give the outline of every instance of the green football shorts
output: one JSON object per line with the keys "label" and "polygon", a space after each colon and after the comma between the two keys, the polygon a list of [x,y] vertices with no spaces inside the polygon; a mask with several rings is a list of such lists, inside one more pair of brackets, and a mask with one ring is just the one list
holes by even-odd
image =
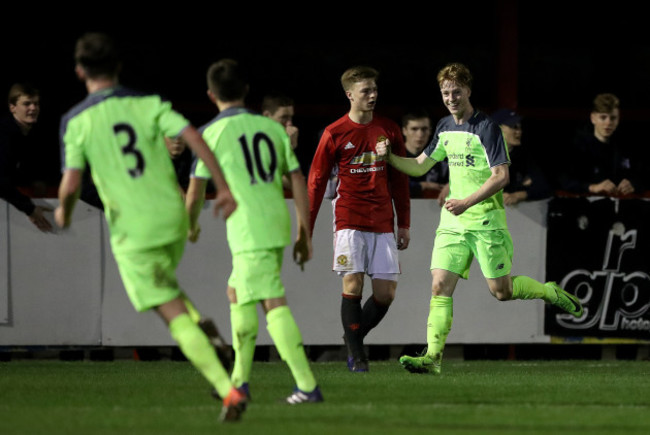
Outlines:
{"label": "green football shorts", "polygon": [[238,305],[269,299],[284,297],[285,291],[281,278],[284,247],[265,250],[250,251],[234,254],[232,259],[233,269],[228,281],[228,285],[235,289]]}
{"label": "green football shorts", "polygon": [[498,278],[509,274],[512,266],[513,245],[509,230],[466,231],[462,233],[438,228],[434,244],[431,262],[431,269],[441,269],[453,272],[465,279],[469,278],[469,273],[472,260],[476,257],[485,278]]}
{"label": "green football shorts", "polygon": [[180,296],[181,292],[176,275],[176,270],[185,249],[186,240],[183,238],[175,242],[165,245],[137,251],[120,253],[114,256],[126,291],[136,311],[142,312],[170,301]]}

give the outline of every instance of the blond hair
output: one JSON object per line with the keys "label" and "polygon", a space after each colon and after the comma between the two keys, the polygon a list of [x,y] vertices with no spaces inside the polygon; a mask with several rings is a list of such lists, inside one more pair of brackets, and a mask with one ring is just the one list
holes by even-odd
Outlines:
{"label": "blond hair", "polygon": [[450,63],[440,70],[437,76],[437,80],[440,87],[444,81],[450,81],[467,88],[471,89],[473,80],[472,76],[468,68],[464,65],[460,63]]}

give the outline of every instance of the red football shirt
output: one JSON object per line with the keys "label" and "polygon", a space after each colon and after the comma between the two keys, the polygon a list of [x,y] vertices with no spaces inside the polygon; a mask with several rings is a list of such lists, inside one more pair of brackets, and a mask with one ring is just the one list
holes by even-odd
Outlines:
{"label": "red football shirt", "polygon": [[333,167],[338,166],[338,175],[339,179],[334,203],[334,230],[355,229],[369,232],[394,233],[394,223],[393,202],[397,216],[398,228],[410,228],[410,201],[407,175],[396,170],[375,154],[376,143],[386,138],[390,140],[392,152],[401,156],[405,156],[405,148],[401,131],[397,124],[389,119],[375,115],[369,124],[359,124],[352,121],[347,114],[328,126],[323,132],[309,172],[308,185],[310,204],[310,221],[312,231],[327,185]]}

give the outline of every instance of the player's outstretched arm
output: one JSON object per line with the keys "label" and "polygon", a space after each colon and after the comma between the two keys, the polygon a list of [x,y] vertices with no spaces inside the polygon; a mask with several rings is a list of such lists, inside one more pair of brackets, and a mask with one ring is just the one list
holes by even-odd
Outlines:
{"label": "player's outstretched arm", "polygon": [[296,170],[290,174],[291,185],[297,221],[297,237],[294,246],[293,256],[296,263],[300,265],[302,271],[304,269],[304,263],[312,258],[313,250],[309,227],[310,223],[310,213],[308,192],[304,176],[300,170]]}
{"label": "player's outstretched arm", "polygon": [[198,131],[192,126],[187,126],[182,133],[182,137],[198,158],[202,160],[211,173],[217,191],[214,209],[215,215],[218,215],[220,210],[223,214],[225,220],[228,218],[236,208],[237,204],[232,195],[216,158],[203,139]]}
{"label": "player's outstretched arm", "polygon": [[55,211],[55,220],[58,226],[62,228],[66,228],[69,227],[73,210],[80,193],[82,174],[82,170],[78,169],[66,169],[61,180],[58,191],[59,205]]}
{"label": "player's outstretched arm", "polygon": [[201,178],[191,177],[186,196],[185,201],[186,208],[190,219],[190,228],[188,234],[188,239],[193,243],[197,241],[200,233],[200,226],[198,223],[198,218],[203,205],[207,183],[207,181]]}
{"label": "player's outstretched arm", "polygon": [[398,156],[392,153],[390,149],[390,142],[387,140],[376,143],[376,154],[381,157],[385,157],[389,164],[390,164],[398,170],[411,176],[419,176],[423,175],[431,169],[436,162],[435,160],[431,159],[424,153],[414,158],[410,158]]}

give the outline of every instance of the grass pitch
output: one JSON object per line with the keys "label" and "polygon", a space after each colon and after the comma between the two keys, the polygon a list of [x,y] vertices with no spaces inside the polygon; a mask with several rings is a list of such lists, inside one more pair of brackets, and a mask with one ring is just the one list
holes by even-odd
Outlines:
{"label": "grass pitch", "polygon": [[19,360],[0,364],[0,434],[226,434],[491,434],[621,434],[650,433],[650,361],[444,361],[442,376],[418,375],[407,373],[394,361],[371,362],[370,373],[348,373],[344,362],[312,364],[325,398],[324,403],[289,406],[280,401],[292,391],[293,381],[286,366],[279,362],[255,362],[251,382],[252,400],[240,423],[224,424],[218,422],[219,403],[210,398],[208,385],[188,362],[166,361],[65,362],[42,360]]}

